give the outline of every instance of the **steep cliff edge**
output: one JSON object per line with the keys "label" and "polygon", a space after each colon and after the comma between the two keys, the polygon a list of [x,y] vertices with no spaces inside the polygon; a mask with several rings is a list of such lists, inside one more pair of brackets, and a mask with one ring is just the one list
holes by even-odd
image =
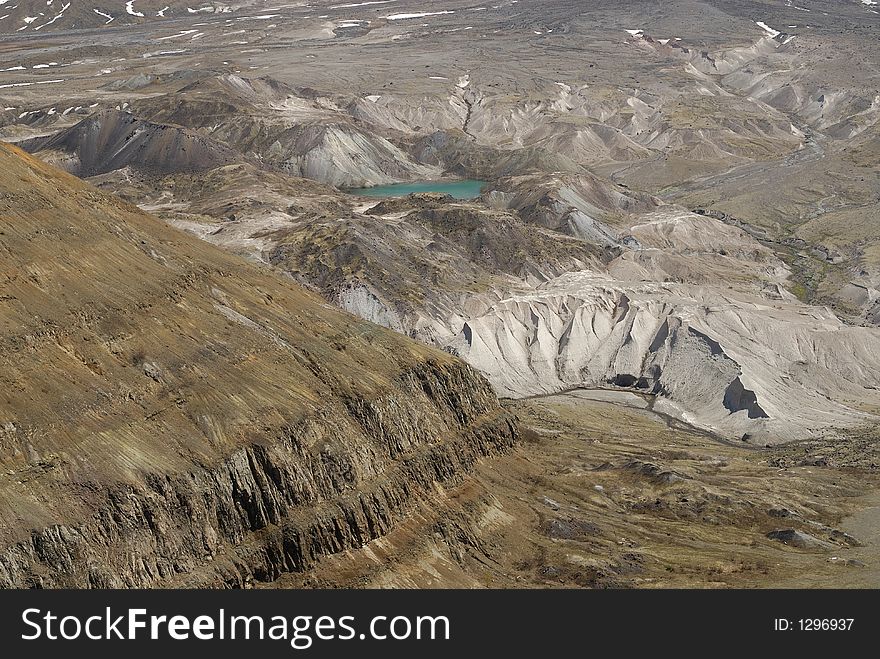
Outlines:
{"label": "steep cliff edge", "polygon": [[271,271],[246,264],[8,146],[0,147],[0,587],[238,586],[310,567],[319,556],[361,545],[388,532],[416,501],[436,494],[438,486],[458,481],[480,457],[509,448],[516,430],[484,379],[458,360],[337,310]]}

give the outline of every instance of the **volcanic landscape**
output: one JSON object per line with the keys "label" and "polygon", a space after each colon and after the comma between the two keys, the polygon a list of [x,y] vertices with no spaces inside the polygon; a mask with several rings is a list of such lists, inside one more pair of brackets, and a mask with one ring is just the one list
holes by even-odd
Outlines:
{"label": "volcanic landscape", "polygon": [[583,0],[208,2],[165,0],[0,0],[0,587],[879,587],[880,561],[880,6],[869,0]]}

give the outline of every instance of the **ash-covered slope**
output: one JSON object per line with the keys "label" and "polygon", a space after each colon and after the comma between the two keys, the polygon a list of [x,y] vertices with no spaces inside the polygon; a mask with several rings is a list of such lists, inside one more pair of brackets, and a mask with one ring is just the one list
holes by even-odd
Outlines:
{"label": "ash-covered slope", "polygon": [[648,212],[658,206],[660,202],[646,194],[616,186],[589,173],[576,174],[536,174],[506,178],[498,182],[488,194],[488,200],[491,205],[515,209],[521,217],[531,223],[556,230],[595,244],[608,247],[617,244],[618,240],[613,229],[607,225],[607,220],[617,215]]}
{"label": "ash-covered slope", "polygon": [[387,532],[414,502],[445,482],[458,480],[478,457],[509,446],[515,430],[484,380],[459,361],[339,311],[267,270],[252,266],[32,158],[12,146],[0,146],[0,478],[0,586],[73,586],[240,585],[252,579],[269,580],[286,571],[307,569],[319,555],[358,546]]}
{"label": "ash-covered slope", "polygon": [[48,137],[35,138],[21,143],[22,148],[32,152],[40,152],[42,159],[51,162],[80,177],[94,176],[126,167],[132,167],[160,174],[179,172],[203,171],[244,159],[242,155],[204,135],[175,126],[149,122],[119,110],[105,110],[89,117],[75,125]]}
{"label": "ash-covered slope", "polygon": [[828,309],[803,305],[782,287],[789,273],[778,259],[746,233],[710,218],[666,207],[636,219],[621,242],[631,245],[603,271],[572,272],[532,287],[516,289],[467,318],[460,332],[448,347],[487,374],[500,393],[516,397],[552,392],[574,387],[627,387],[658,395],[658,405],[678,417],[726,436],[767,444],[823,433],[833,428],[876,422],[880,404],[880,330],[847,325]]}
{"label": "ash-covered slope", "polygon": [[336,103],[336,99],[312,89],[295,89],[269,77],[247,79],[234,74],[218,77],[202,79],[182,87],[174,94],[143,99],[133,105],[134,113],[151,121],[181,125],[224,143],[242,154],[257,154],[262,161],[290,174],[340,186],[357,187],[436,177],[441,173],[437,167],[415,162],[408,153],[389,139],[394,132],[379,131],[367,124],[354,121]]}

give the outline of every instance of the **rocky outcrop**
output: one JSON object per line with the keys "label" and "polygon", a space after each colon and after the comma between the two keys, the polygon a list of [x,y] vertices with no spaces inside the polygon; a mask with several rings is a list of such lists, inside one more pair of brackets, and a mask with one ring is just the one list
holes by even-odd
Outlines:
{"label": "rocky outcrop", "polygon": [[[459,483],[479,458],[510,449],[516,432],[511,421],[500,411],[490,390],[466,367],[429,364],[402,374],[395,392],[375,400],[356,398],[346,401],[347,416],[339,417],[328,410],[297,425],[263,429],[261,441],[238,449],[214,467],[188,469],[185,473],[137,473],[133,483],[112,483],[87,521],[34,528],[26,539],[0,549],[0,587],[146,587],[165,585],[242,587],[252,581],[272,581],[284,572],[307,570],[320,556],[359,547],[387,533],[418,500],[436,496],[436,486]],[[78,487],[99,492],[102,484],[85,482]]]}

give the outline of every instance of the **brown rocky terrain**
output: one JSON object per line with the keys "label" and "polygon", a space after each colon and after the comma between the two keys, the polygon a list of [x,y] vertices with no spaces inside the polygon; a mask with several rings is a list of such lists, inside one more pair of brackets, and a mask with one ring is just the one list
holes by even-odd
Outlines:
{"label": "brown rocky terrain", "polygon": [[[97,191],[9,150],[2,217],[25,233],[1,236],[11,292],[0,291],[0,322],[16,352],[0,353],[12,385],[0,418],[0,460],[9,460],[10,503],[0,515],[0,536],[10,538],[9,584],[539,585],[626,586],[877,585],[876,429],[880,418],[880,141],[880,8],[861,0],[621,0],[501,0],[484,6],[467,0],[273,3],[268,0],[199,3],[0,0],[0,137],[96,187]],[[356,188],[388,184],[451,185],[470,178],[480,195],[465,200],[434,192],[378,199]],[[96,549],[99,536],[143,559]],[[528,440],[511,451],[513,414]],[[226,253],[179,235],[179,228]]]}
{"label": "brown rocky terrain", "polygon": [[388,532],[417,500],[459,480],[482,457],[510,448],[515,427],[483,378],[456,360],[341,312],[271,272],[246,264],[8,146],[1,146],[0,221],[2,296],[0,443],[0,583],[4,586],[104,587],[173,585],[238,585],[309,567],[321,554],[354,547]]}
{"label": "brown rocky terrain", "polygon": [[523,427],[523,438],[514,451],[478,465],[474,478],[451,490],[440,503],[420,508],[417,514],[387,536],[362,548],[322,558],[310,573],[284,575],[276,585],[322,587],[337,586],[376,587],[629,588],[877,587],[877,528],[880,512],[876,495],[879,461],[876,432],[851,436],[844,441],[793,444],[770,452],[730,445],[651,410],[650,401],[628,393],[601,391],[577,391],[566,394],[507,403]]}

